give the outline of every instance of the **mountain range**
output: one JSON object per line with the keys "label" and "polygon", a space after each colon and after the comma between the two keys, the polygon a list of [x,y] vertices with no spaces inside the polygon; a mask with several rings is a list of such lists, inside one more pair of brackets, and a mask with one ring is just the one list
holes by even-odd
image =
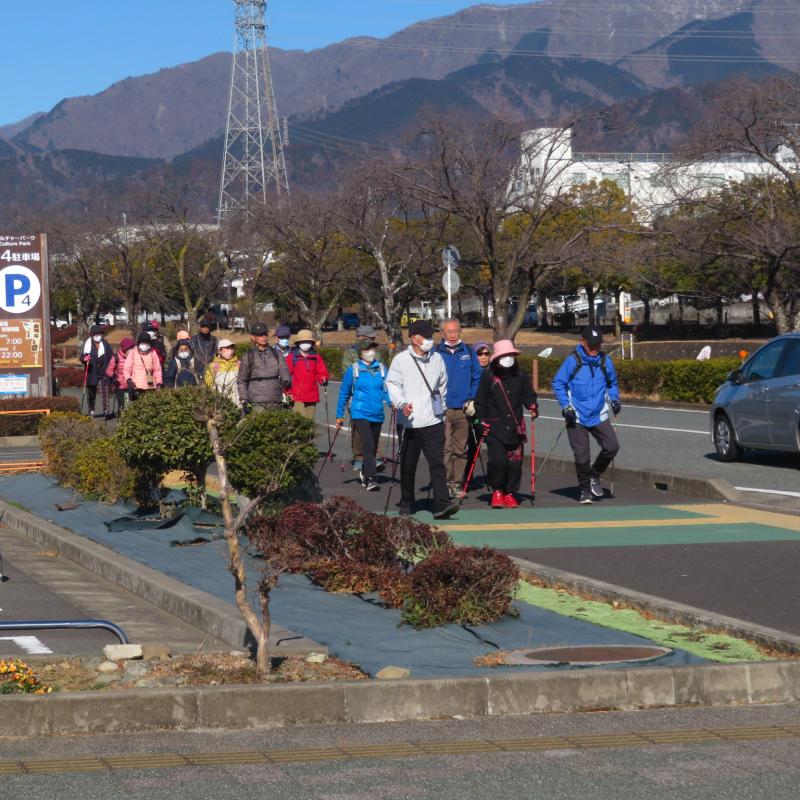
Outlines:
{"label": "mountain range", "polygon": [[[290,180],[301,187],[318,187],[334,180],[343,163],[400,143],[424,109],[451,110],[478,116],[493,112],[533,126],[586,108],[600,111],[613,125],[584,127],[581,148],[666,150],[675,145],[703,112],[703,87],[739,72],[756,75],[795,71],[800,65],[795,34],[797,14],[782,0],[675,0],[660,4],[598,0],[545,0],[516,6],[477,5],[447,17],[419,22],[385,39],[355,38],[309,52],[271,49],[270,61],[280,115],[288,117]],[[56,209],[95,213],[145,184],[191,181],[208,213],[213,207],[221,157],[231,55],[219,52],[195,62],[120,81],[96,95],[64,99],[48,112],[0,128],[0,217],[8,217],[11,205],[24,209]]]}

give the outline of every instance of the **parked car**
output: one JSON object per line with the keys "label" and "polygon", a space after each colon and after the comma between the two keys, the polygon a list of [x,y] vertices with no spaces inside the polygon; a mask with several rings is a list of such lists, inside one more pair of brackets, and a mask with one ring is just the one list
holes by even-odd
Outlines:
{"label": "parked car", "polygon": [[719,458],[723,461],[735,461],[740,457],[744,448],[753,448],[800,453],[800,333],[791,333],[774,338],[749,357],[740,368],[732,371],[727,380],[717,391],[710,414],[711,435]]}

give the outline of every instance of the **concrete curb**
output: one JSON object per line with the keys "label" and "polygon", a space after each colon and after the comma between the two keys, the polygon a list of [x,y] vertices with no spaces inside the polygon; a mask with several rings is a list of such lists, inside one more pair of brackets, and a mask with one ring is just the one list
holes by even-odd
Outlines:
{"label": "concrete curb", "polygon": [[[716,478],[706,478],[678,475],[671,473],[648,470],[640,470],[626,467],[614,466],[614,476],[622,482],[636,486],[645,486],[668,492],[674,492],[694,497],[733,503],[741,503],[741,495],[727,480]],[[561,474],[574,474],[575,466],[573,460],[552,456],[545,465],[545,471]],[[610,472],[608,470],[603,479],[607,482]]]}
{"label": "concrete curb", "polygon": [[43,696],[9,696],[2,698],[4,736],[73,735],[83,733],[123,733],[159,730],[277,728],[292,725],[381,722],[605,710],[626,710],[651,707],[778,703],[800,700],[800,662],[769,662],[754,664],[613,670],[584,670],[481,677],[291,685],[241,686],[66,693]]}
{"label": "concrete curb", "polygon": [[[30,512],[15,507],[0,499],[0,523],[48,549],[55,550],[62,556],[203,631],[235,647],[248,647],[251,639],[247,626],[236,608],[223,600],[188,585],[118,553],[103,545],[67,530]],[[308,653],[312,651],[327,653],[327,648],[303,637],[299,637],[280,626],[273,625],[273,633],[270,637],[275,655]]]}
{"label": "concrete curb", "polygon": [[660,619],[726,633],[787,654],[800,655],[800,637],[782,631],[651,595],[526,560],[512,557],[513,561],[518,565],[525,580],[535,579],[551,587],[562,587],[574,593],[609,602],[620,602],[635,609],[652,614]]}

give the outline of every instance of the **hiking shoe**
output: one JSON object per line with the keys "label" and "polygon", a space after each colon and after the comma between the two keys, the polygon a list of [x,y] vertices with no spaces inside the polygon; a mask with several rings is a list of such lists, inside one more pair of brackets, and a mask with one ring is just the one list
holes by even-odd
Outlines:
{"label": "hiking shoe", "polygon": [[359,471],[359,479],[362,486],[366,488],[368,482],[362,471]]}
{"label": "hiking shoe", "polygon": [[405,517],[412,516],[413,512],[411,505],[399,505],[399,515]]}
{"label": "hiking shoe", "polygon": [[386,464],[384,460],[382,459],[377,459],[376,462],[376,471],[379,472],[383,472],[386,468]]}
{"label": "hiking shoe", "polygon": [[582,489],[580,494],[579,503],[584,504],[590,504],[593,502],[592,497],[592,492],[588,489]]}
{"label": "hiking shoe", "polygon": [[592,478],[590,482],[590,490],[593,497],[602,498],[606,494],[599,478]]}
{"label": "hiking shoe", "polygon": [[495,490],[492,494],[491,503],[491,508],[505,508],[505,497],[503,492],[499,490]]}
{"label": "hiking shoe", "polygon": [[373,479],[367,479],[365,484],[364,484],[366,491],[376,491],[380,488],[378,483]]}
{"label": "hiking shoe", "polygon": [[433,519],[445,519],[450,517],[455,514],[460,509],[457,503],[452,503],[433,513]]}
{"label": "hiking shoe", "polygon": [[519,503],[511,492],[504,495],[504,507],[513,509],[514,508],[518,508]]}

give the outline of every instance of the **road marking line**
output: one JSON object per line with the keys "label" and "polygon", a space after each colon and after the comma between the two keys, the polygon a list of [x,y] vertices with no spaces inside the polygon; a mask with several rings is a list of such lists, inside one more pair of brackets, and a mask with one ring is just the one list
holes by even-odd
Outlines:
{"label": "road marking line", "polygon": [[35,636],[1,636],[0,641],[10,641],[30,655],[47,654],[54,652],[46,646]]}
{"label": "road marking line", "polygon": [[749,508],[730,506],[722,504],[693,504],[691,505],[672,505],[667,507],[672,509],[710,515],[718,514],[720,521],[733,523],[758,524],[794,531],[800,531],[800,516],[769,511],[763,511]]}
{"label": "road marking line", "polygon": [[770,494],[800,498],[800,492],[785,491],[765,489],[749,487],[742,487],[738,486],[734,488],[738,491],[744,491],[749,492]]}

